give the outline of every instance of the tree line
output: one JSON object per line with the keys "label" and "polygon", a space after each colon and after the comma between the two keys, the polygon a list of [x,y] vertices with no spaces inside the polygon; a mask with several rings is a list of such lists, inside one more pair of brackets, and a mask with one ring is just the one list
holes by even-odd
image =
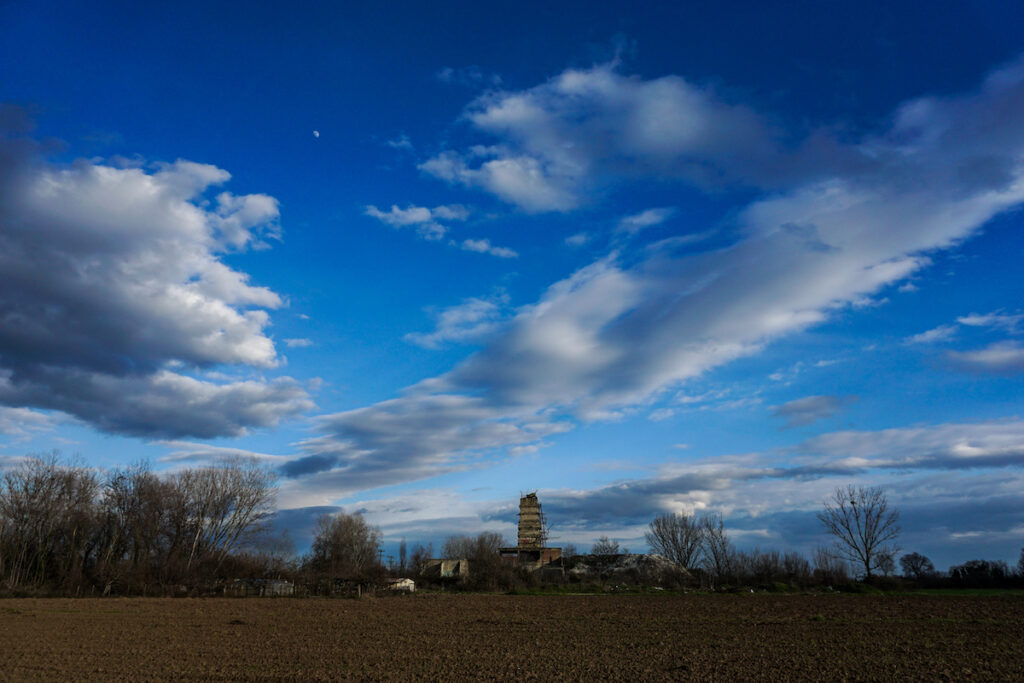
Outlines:
{"label": "tree line", "polygon": [[[901,549],[897,544],[900,531],[898,510],[892,509],[882,488],[850,486],[836,488],[825,500],[817,517],[830,541],[817,547],[809,560],[799,552],[755,549],[746,553],[733,547],[719,513],[687,514],[679,513],[659,515],[649,525],[645,538],[652,551],[674,562],[707,587],[734,586],[774,586],[781,584],[802,588],[818,585],[846,586],[856,579],[868,583],[890,583],[896,578],[922,586],[949,587],[992,587],[1024,585],[1024,548],[1014,569],[1004,561],[973,560],[952,567],[945,573],[937,571],[929,558],[917,552],[904,553],[898,560],[901,573],[897,574],[897,557]],[[610,540],[602,537],[594,546],[593,553],[608,553]]]}
{"label": "tree line", "polygon": [[248,568],[260,572],[274,570],[273,563],[292,553],[269,534],[266,523],[274,509],[275,492],[274,475],[252,461],[238,459],[218,467],[188,468],[161,477],[143,463],[103,472],[72,462],[66,462],[55,452],[47,456],[26,458],[22,463],[5,471],[0,479],[0,584],[7,592],[48,590],[74,594],[86,592],[156,594],[197,586],[252,560],[258,554],[266,566]]}
{"label": "tree line", "polygon": [[[286,578],[303,584],[315,592],[332,592],[337,582],[375,583],[387,576],[418,576],[434,555],[432,546],[416,545],[410,554],[403,539],[397,561],[382,562],[382,533],[357,514],[338,513],[319,517],[309,552],[299,557],[288,534],[271,531],[270,521],[275,509],[276,476],[254,460],[234,459],[216,467],[189,468],[157,475],[145,462],[101,472],[53,454],[28,458],[0,474],[0,592],[157,595],[211,591],[230,578]],[[713,589],[731,586],[844,586],[859,578],[868,582],[897,576],[899,517],[879,488],[840,487],[825,501],[818,517],[832,542],[817,547],[810,558],[793,551],[736,549],[719,513],[659,515],[650,523],[645,538],[651,550],[680,569],[680,581]],[[505,589],[536,580],[502,561],[498,550],[507,544],[500,534],[486,531],[475,536],[451,536],[443,545],[441,557],[468,560],[472,569],[465,588],[486,590]],[[1024,549],[1015,568],[1002,561],[972,560],[939,573],[928,558],[916,552],[903,554],[898,563],[904,579],[922,585],[997,586],[1024,583]],[[613,557],[627,552],[605,536],[592,546],[590,557]],[[576,547],[568,543],[563,550],[566,568],[573,566]]]}

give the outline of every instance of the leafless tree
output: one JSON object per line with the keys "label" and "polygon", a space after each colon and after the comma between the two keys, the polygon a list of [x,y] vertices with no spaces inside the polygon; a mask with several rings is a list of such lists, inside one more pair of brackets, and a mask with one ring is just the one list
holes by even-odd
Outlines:
{"label": "leafless tree", "polygon": [[827,547],[819,546],[815,548],[812,558],[814,567],[813,572],[814,578],[818,583],[828,585],[840,585],[848,582],[848,566],[846,562],[838,557]]}
{"label": "leafless tree", "polygon": [[732,549],[721,515],[717,513],[710,513],[701,518],[700,523],[702,532],[703,550],[703,565],[705,570],[714,582],[720,582],[732,573]]}
{"label": "leafless tree", "polygon": [[663,556],[687,570],[694,569],[702,554],[702,548],[704,541],[704,525],[694,516],[677,513],[660,515],[651,522],[645,537],[652,551]]}
{"label": "leafless tree", "polygon": [[899,561],[904,577],[917,581],[929,578],[935,575],[935,569],[931,560],[927,557],[917,552],[913,552],[902,556]]}
{"label": "leafless tree", "polygon": [[834,539],[833,550],[839,556],[849,561],[861,569],[865,579],[871,580],[875,570],[880,569],[885,557],[893,557],[898,549],[893,543],[900,533],[898,522],[898,511],[890,510],[886,496],[881,488],[874,487],[849,486],[837,488],[824,502],[824,510],[816,515]]}
{"label": "leafless tree", "polygon": [[307,563],[313,571],[330,578],[353,579],[362,579],[378,567],[378,552],[381,541],[381,530],[369,526],[361,515],[340,512],[334,515],[324,515],[318,519],[310,555]]}
{"label": "leafless tree", "polygon": [[240,458],[218,467],[187,470],[177,475],[176,483],[184,498],[189,517],[191,540],[186,570],[203,556],[213,559],[217,568],[246,534],[257,532],[261,524],[271,514],[275,497],[274,475],[254,460]]}
{"label": "leafless tree", "polygon": [[505,545],[505,541],[501,534],[494,532],[482,532],[474,536],[453,536],[446,539],[443,549],[443,556],[448,559],[460,559],[465,558],[473,561],[480,562],[499,557],[500,548]]}
{"label": "leafless tree", "polygon": [[618,542],[612,540],[607,536],[603,536],[598,539],[591,548],[591,555],[608,556],[616,555],[620,553],[620,548]]}
{"label": "leafless tree", "polygon": [[412,551],[409,562],[411,571],[417,574],[421,572],[426,565],[427,561],[432,558],[433,552],[433,547],[430,543],[426,548],[421,544],[417,544]]}
{"label": "leafless tree", "polygon": [[63,461],[57,451],[48,455],[28,458],[21,465],[6,471],[0,481],[0,555],[4,581],[9,588],[25,585],[40,586],[46,583],[81,586],[87,566],[92,563],[95,551],[96,510],[95,506],[99,485],[95,473],[87,468]]}

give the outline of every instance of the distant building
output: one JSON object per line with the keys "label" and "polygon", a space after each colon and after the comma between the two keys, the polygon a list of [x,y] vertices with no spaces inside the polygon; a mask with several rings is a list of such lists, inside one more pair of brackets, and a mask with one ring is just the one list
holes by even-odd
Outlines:
{"label": "distant building", "polygon": [[563,553],[561,548],[545,547],[548,536],[546,522],[537,494],[534,492],[520,497],[518,529],[518,546],[500,549],[501,558],[504,562],[529,571],[554,571],[561,573],[562,567],[561,558]]}
{"label": "distant building", "polygon": [[442,579],[454,579],[463,580],[469,577],[469,562],[465,559],[429,559],[425,564],[421,570],[420,575],[424,577]]}
{"label": "distant building", "polygon": [[406,578],[395,578],[387,580],[387,590],[401,592],[415,592],[416,588],[415,583],[412,579]]}

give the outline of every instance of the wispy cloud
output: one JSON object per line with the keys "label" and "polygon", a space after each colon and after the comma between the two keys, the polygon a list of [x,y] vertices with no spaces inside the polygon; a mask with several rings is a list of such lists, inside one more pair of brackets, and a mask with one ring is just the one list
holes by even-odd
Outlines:
{"label": "wispy cloud", "polygon": [[207,444],[180,440],[161,440],[153,443],[171,450],[168,454],[157,459],[162,463],[184,463],[197,462],[207,464],[218,464],[237,459],[250,459],[271,465],[280,465],[288,460],[287,456],[273,455],[237,448],[215,446]]}
{"label": "wispy cloud", "polygon": [[507,294],[502,293],[488,298],[471,298],[463,300],[460,304],[444,309],[434,314],[436,322],[434,331],[427,333],[409,333],[403,338],[408,342],[427,348],[439,348],[448,343],[478,342],[494,332],[501,320],[505,318],[509,299]]}
{"label": "wispy cloud", "polygon": [[618,224],[618,231],[634,234],[644,229],[658,225],[664,222],[673,216],[676,211],[674,208],[669,207],[667,208],[656,208],[648,209],[642,212],[622,218]]}
{"label": "wispy cloud", "polygon": [[1012,374],[1024,372],[1024,345],[1014,341],[1004,341],[993,343],[981,349],[966,351],[949,351],[947,356],[954,365],[965,370],[976,372],[1002,374]]}
{"label": "wispy cloud", "polygon": [[[524,306],[482,349],[446,373],[412,386],[400,397],[326,420],[331,436],[307,444],[318,469],[336,470],[340,482],[352,457],[369,462],[379,454],[392,470],[389,481],[477,458],[481,450],[540,441],[526,425],[568,429],[573,421],[611,418],[732,361],[758,353],[773,341],[827,320],[835,311],[875,301],[881,288],[899,284],[930,263],[928,254],[968,239],[992,217],[1024,201],[1024,127],[1017,118],[995,116],[1024,97],[1024,66],[1014,66],[988,78],[978,91],[960,96],[910,101],[897,110],[892,127],[851,143],[814,138],[785,148],[760,115],[673,77],[649,81],[622,76],[609,67],[569,71],[532,90],[491,94],[475,102],[464,115],[479,130],[498,138],[497,145],[437,157],[432,161],[449,167],[449,179],[489,190],[527,210],[567,210],[582,203],[590,181],[600,175],[603,183],[627,182],[645,172],[706,186],[708,172],[773,189],[737,213],[738,238],[730,245],[681,256],[669,248],[647,249],[639,259],[611,253],[550,286],[534,305]],[[435,443],[428,458],[421,447],[404,456],[362,423],[400,424],[403,443]],[[512,168],[540,189],[492,183],[498,170]],[[965,159],[984,153],[994,172],[968,175],[960,171]],[[1005,368],[1017,362],[1017,347],[992,348]],[[434,424],[440,405],[452,406],[451,420]],[[820,406],[793,419],[810,419],[829,406]],[[442,438],[454,432],[472,440]],[[434,469],[414,465],[430,460]],[[423,169],[444,176],[437,166]]]}
{"label": "wispy cloud", "polygon": [[997,312],[982,314],[972,313],[968,315],[957,318],[958,323],[965,326],[1001,329],[1011,333],[1016,333],[1021,323],[1024,318],[1024,314],[1005,314]]}
{"label": "wispy cloud", "polygon": [[588,243],[591,239],[589,234],[585,232],[580,232],[570,236],[565,239],[565,244],[572,247],[580,247]]}
{"label": "wispy cloud", "polygon": [[382,211],[375,206],[369,205],[364,209],[364,214],[396,228],[411,226],[415,227],[418,235],[427,240],[439,240],[448,232],[448,228],[441,224],[439,220],[456,221],[465,221],[469,214],[469,210],[461,205],[441,206],[432,208],[410,205],[403,209],[393,204],[388,211]]}
{"label": "wispy cloud", "polygon": [[771,415],[784,419],[787,427],[805,426],[832,416],[842,408],[853,401],[855,397],[843,397],[827,395],[816,395],[794,400],[771,408]]}
{"label": "wispy cloud", "polygon": [[506,247],[496,246],[492,245],[488,239],[466,239],[460,245],[463,250],[492,255],[501,258],[517,258],[519,253]]}
{"label": "wispy cloud", "polygon": [[949,340],[955,337],[958,329],[957,325],[947,325],[949,324],[936,327],[904,339],[904,343],[909,344],[930,344]]}
{"label": "wispy cloud", "polygon": [[392,149],[400,150],[415,151],[415,149],[408,135],[401,133],[398,137],[387,140],[385,144]]}

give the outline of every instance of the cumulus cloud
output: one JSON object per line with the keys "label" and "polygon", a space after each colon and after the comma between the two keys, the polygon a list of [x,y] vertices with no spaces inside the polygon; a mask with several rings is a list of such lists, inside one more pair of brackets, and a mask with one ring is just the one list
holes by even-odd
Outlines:
{"label": "cumulus cloud", "polygon": [[[558,211],[567,211],[577,207],[581,201],[567,182],[552,178],[549,170],[538,159],[527,156],[506,156],[508,150],[493,148],[479,148],[468,157],[454,152],[445,152],[419,165],[420,170],[446,181],[484,189],[529,212]],[[482,161],[474,167],[469,161],[474,158]]]}
{"label": "cumulus cloud", "polygon": [[264,331],[270,320],[267,310],[283,306],[278,293],[250,283],[248,274],[229,267],[222,259],[228,253],[263,247],[279,236],[277,200],[266,195],[205,194],[211,187],[225,183],[231,175],[215,166],[187,161],[123,168],[83,159],[65,167],[49,164],[38,156],[31,140],[12,135],[0,139],[0,403],[14,407],[41,407],[70,413],[104,430],[137,434],[209,435],[240,434],[247,426],[271,424],[311,405],[304,391],[289,379],[217,385],[175,373],[174,368],[233,364],[271,370],[281,363],[273,343]]}
{"label": "cumulus cloud", "polygon": [[436,349],[450,343],[469,343],[478,342],[495,331],[500,321],[505,317],[509,299],[507,294],[502,293],[490,298],[467,298],[459,304],[442,310],[434,315],[436,322],[434,331],[427,333],[408,333],[404,338],[407,342],[426,348]]}
{"label": "cumulus cloud", "polygon": [[30,405],[69,413],[103,431],[145,437],[184,437],[209,438],[243,435],[248,427],[275,426],[282,418],[309,410],[314,406],[305,388],[293,379],[286,377],[273,380],[249,380],[220,383],[203,381],[167,370],[160,370],[150,374],[117,375],[66,368],[34,368],[31,374],[0,373],[0,403],[11,405]]}
{"label": "cumulus cloud", "polygon": [[771,414],[775,417],[784,418],[787,427],[805,426],[826,418],[830,417],[852,401],[853,397],[842,397],[826,395],[816,395],[794,400],[771,408]]}
{"label": "cumulus cloud", "polygon": [[865,160],[826,136],[812,136],[797,150],[785,150],[779,141],[783,135],[749,107],[728,102],[709,88],[697,86],[675,75],[649,80],[622,75],[614,62],[585,69],[570,69],[542,84],[524,91],[489,91],[471,103],[462,116],[475,130],[496,144],[475,146],[463,152],[449,150],[421,164],[421,170],[449,182],[481,188],[529,212],[566,211],[585,203],[588,192],[616,177],[681,178],[707,186],[728,183],[775,184],[783,180],[820,171],[819,165],[862,164]]}
{"label": "cumulus cloud", "polygon": [[[902,282],[930,263],[929,253],[960,244],[994,216],[1024,201],[1024,126],[1015,114],[1024,104],[1024,65],[994,73],[976,92],[953,97],[917,99],[898,108],[891,128],[849,143],[832,142],[837,152],[818,159],[809,148],[826,144],[817,138],[801,145],[799,164],[757,113],[741,106],[728,104],[674,76],[648,81],[621,76],[609,67],[567,72],[539,87],[519,93],[494,93],[475,101],[465,116],[476,128],[501,138],[499,146],[437,156],[423,170],[465,184],[483,184],[488,164],[513,163],[527,169],[542,190],[521,199],[504,184],[492,190],[529,210],[563,210],[578,205],[591,178],[628,180],[645,171],[705,184],[711,176],[759,181],[766,169],[775,169],[773,191],[751,202],[737,217],[738,238],[727,246],[681,255],[669,245],[647,249],[639,260],[627,261],[618,252],[599,259],[549,287],[534,304],[521,307],[498,335],[453,370],[410,387],[402,397],[325,419],[330,437],[308,443],[316,469],[297,465],[292,474],[339,466],[339,480],[355,458],[425,477],[425,462],[451,463],[481,449],[539,441],[525,425],[568,425],[567,419],[591,420],[615,417],[730,361],[756,353],[777,339],[825,321],[836,311],[873,301],[881,289]],[[989,366],[1012,367],[1021,352],[1015,345],[991,348]],[[404,455],[374,427],[379,422],[396,427],[410,450]],[[454,423],[442,419],[441,405],[454,408]]]}

